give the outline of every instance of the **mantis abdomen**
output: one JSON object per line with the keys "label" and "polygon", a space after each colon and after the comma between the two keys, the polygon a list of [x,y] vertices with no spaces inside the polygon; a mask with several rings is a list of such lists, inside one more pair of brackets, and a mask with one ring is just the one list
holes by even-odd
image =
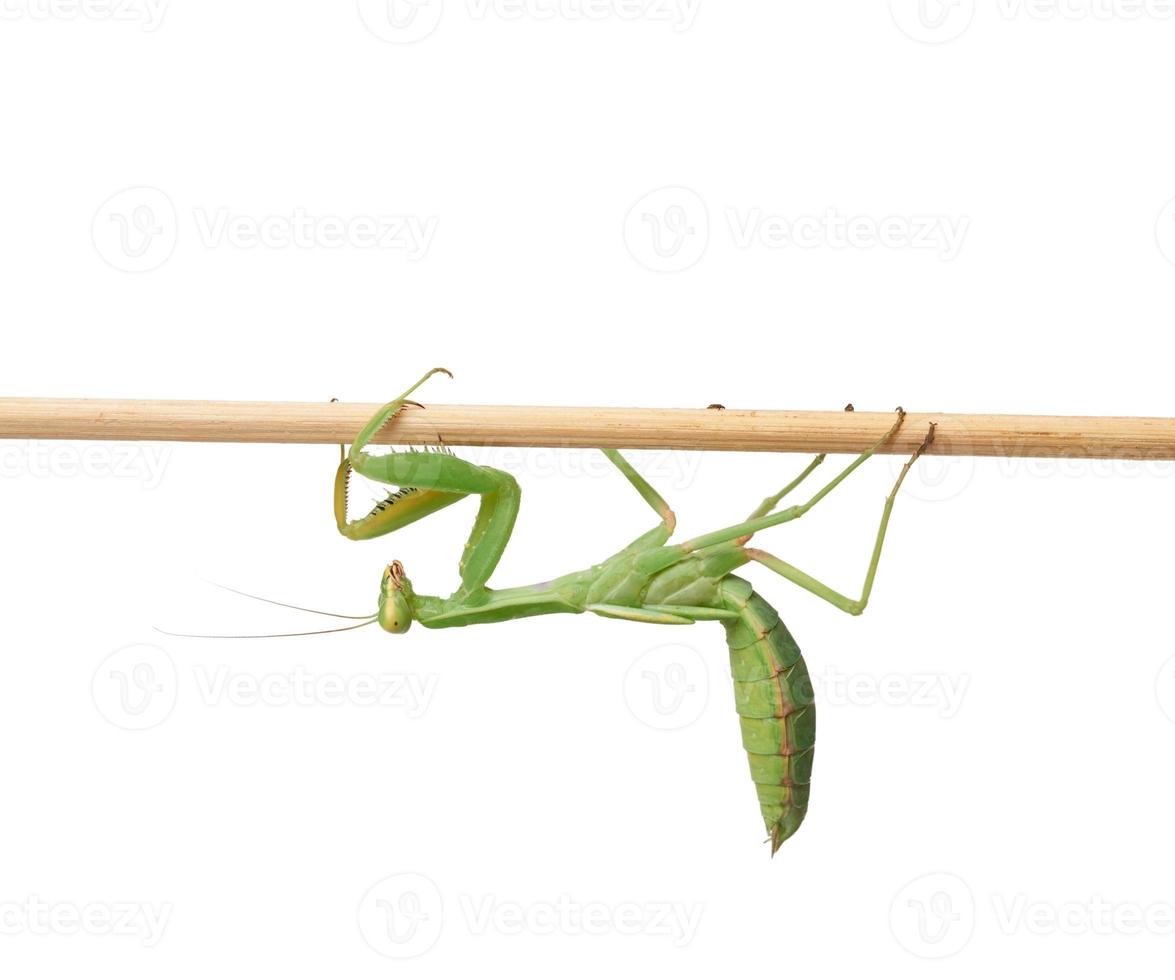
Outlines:
{"label": "mantis abdomen", "polygon": [[724,621],[742,737],[773,853],[801,825],[807,810],[815,735],[815,709],[811,682],[800,651],[776,610],[754,591],[748,582],[730,575],[720,584],[724,605],[739,617]]}

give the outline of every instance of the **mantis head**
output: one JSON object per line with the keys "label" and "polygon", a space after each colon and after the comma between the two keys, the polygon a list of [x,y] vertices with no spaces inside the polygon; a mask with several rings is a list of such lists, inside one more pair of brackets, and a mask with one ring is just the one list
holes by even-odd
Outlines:
{"label": "mantis head", "polygon": [[405,633],[410,627],[414,617],[413,608],[414,595],[410,581],[406,577],[402,564],[397,560],[388,565],[384,570],[379,601],[378,622],[385,631],[397,634]]}

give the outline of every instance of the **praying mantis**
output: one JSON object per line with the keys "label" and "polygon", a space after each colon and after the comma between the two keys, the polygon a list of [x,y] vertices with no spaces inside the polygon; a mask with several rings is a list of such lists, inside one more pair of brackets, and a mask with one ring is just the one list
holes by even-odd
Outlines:
{"label": "praying mantis", "polygon": [[[604,617],[650,624],[679,625],[718,620],[725,627],[742,738],[772,854],[799,828],[807,812],[815,737],[815,710],[809,674],[794,639],[773,607],[732,571],[750,562],[757,563],[849,614],[859,615],[868,604],[895,498],[911,466],[933,441],[934,424],[900,471],[885,502],[860,597],[850,598],[776,556],[747,545],[754,533],[801,518],[897,433],[906,415],[900,407],[890,429],[803,503],[777,511],[777,506],[825,461],[819,454],[784,489],[762,501],[743,522],[671,545],[676,519],[669,505],[618,451],[601,450],[658,517],[657,525],[600,563],[542,584],[502,589],[487,586],[508,544],[520,506],[520,486],[509,473],[460,459],[447,448],[369,453],[368,444],[408,405],[424,408],[408,398],[434,374],[451,372],[436,367],[374,415],[341,456],[334,483],[334,514],[339,532],[351,540],[368,540],[400,529],[472,494],[481,502],[459,564],[460,587],[448,598],[416,592],[400,561],[392,561],[383,571],[377,611],[349,630],[377,622],[388,633],[404,634],[415,621],[430,629],[480,625],[539,615],[592,613]],[[395,488],[362,518],[348,519],[348,486],[354,473]]]}

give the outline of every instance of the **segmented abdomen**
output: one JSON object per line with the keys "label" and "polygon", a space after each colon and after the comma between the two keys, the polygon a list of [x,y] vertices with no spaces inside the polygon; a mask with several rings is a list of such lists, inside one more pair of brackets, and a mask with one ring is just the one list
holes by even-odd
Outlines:
{"label": "segmented abdomen", "polygon": [[798,829],[806,814],[815,738],[815,711],[811,681],[797,645],[775,610],[753,590],[748,582],[729,575],[720,586],[725,607],[739,614],[737,619],[724,620],[742,737],[773,852]]}

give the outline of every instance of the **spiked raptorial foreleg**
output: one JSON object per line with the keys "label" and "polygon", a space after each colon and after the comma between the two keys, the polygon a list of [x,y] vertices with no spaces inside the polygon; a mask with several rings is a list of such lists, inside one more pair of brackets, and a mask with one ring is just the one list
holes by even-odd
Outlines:
{"label": "spiked raptorial foreleg", "polygon": [[[340,463],[335,482],[335,515],[339,531],[350,538],[371,538],[406,526],[473,493],[482,496],[481,505],[460,562],[463,595],[483,588],[502,556],[518,513],[520,493],[517,482],[507,473],[458,459],[449,450],[393,452],[376,456],[365,451],[368,444],[409,403],[407,396],[438,371],[450,374],[440,367],[431,371],[402,395],[381,408],[366,425]],[[352,470],[370,479],[399,487],[365,517],[350,523],[346,517],[347,484]]]}
{"label": "spiked raptorial foreleg", "polygon": [[[449,493],[403,483],[381,500],[364,516],[355,520],[348,519],[348,510],[350,479],[355,466],[345,447],[340,445],[340,462],[336,471],[333,500],[336,525],[340,533],[353,540],[368,540],[401,528],[462,499],[466,493]],[[422,406],[408,399],[409,395],[422,385],[432,375],[439,372],[450,373],[438,367],[429,372],[398,398],[384,406],[359,434],[350,453],[361,453],[367,443],[407,405]]]}

